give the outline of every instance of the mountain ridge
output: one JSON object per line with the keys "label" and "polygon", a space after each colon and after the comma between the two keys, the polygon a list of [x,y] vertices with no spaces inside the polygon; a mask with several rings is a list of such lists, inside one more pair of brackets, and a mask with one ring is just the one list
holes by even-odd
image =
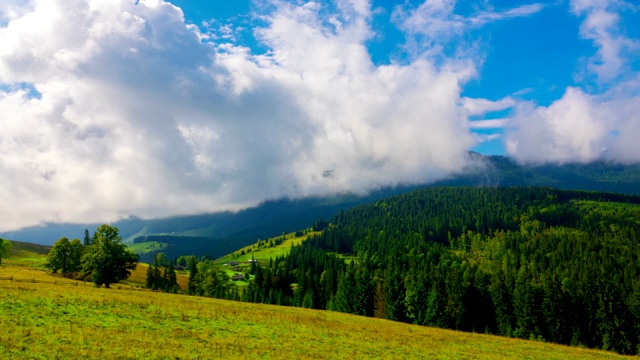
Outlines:
{"label": "mountain ridge", "polygon": [[[414,185],[403,185],[380,189],[363,196],[348,193],[322,197],[311,197],[300,199],[281,199],[267,201],[256,207],[234,212],[179,216],[147,220],[133,217],[113,223],[127,243],[132,243],[137,238],[154,235],[171,236],[177,241],[168,249],[162,249],[170,256],[177,256],[186,251],[215,258],[255,241],[308,227],[320,218],[329,219],[337,212],[359,205],[427,186],[548,186],[564,189],[602,191],[629,194],[640,194],[640,164],[627,165],[603,162],[535,165],[519,164],[510,158],[502,156],[487,156],[475,153],[470,153],[473,164],[461,173],[434,183]],[[46,245],[51,245],[62,236],[82,238],[85,228],[92,232],[99,224],[48,224],[0,234],[4,238]],[[193,238],[210,239],[181,249],[178,240],[183,239],[186,245]]]}

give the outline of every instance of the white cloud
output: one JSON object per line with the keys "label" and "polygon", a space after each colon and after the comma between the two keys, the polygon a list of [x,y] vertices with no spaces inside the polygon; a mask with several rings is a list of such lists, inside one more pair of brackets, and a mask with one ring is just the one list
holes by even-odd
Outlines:
{"label": "white cloud", "polygon": [[502,138],[502,135],[500,134],[495,133],[493,134],[474,134],[474,136],[477,140],[480,143],[484,142],[488,142],[500,139]]}
{"label": "white cloud", "polygon": [[626,36],[621,25],[621,11],[628,7],[625,2],[616,0],[572,0],[571,5],[571,11],[578,16],[585,16],[580,28],[580,34],[582,38],[592,41],[597,49],[597,53],[590,60],[588,64],[588,71],[596,75],[599,81],[612,81],[625,71],[628,56],[637,56],[640,52],[640,42]]}
{"label": "white cloud", "polygon": [[455,9],[458,4],[458,0],[426,0],[415,9],[406,10],[406,7],[398,6],[394,13],[394,17],[401,27],[410,33],[425,35],[429,42],[437,43],[442,39],[452,39],[470,29],[480,27],[493,22],[534,15],[544,9],[544,5],[540,3],[527,4],[500,11],[491,8],[480,10],[469,16],[465,16],[455,13]]}
{"label": "white cloud", "polygon": [[494,112],[504,110],[511,108],[516,105],[516,101],[512,98],[508,97],[495,101],[479,98],[475,98],[463,97],[461,100],[461,105],[466,112],[470,116],[483,115],[490,112]]}
{"label": "white cloud", "polygon": [[496,119],[478,120],[470,121],[470,127],[473,129],[500,129],[510,125],[510,119],[506,118],[502,118],[500,119]]}
{"label": "white cloud", "polygon": [[605,149],[603,141],[607,133],[607,127],[594,105],[594,99],[577,88],[568,88],[563,97],[548,107],[531,107],[521,103],[517,115],[514,119],[518,126],[516,133],[510,133],[506,141],[506,152],[524,158],[528,161],[539,162],[556,161],[561,163],[574,161],[587,162],[599,159]]}
{"label": "white cloud", "polygon": [[[369,1],[340,1],[334,22],[325,18],[321,3],[301,5],[278,3],[275,11],[264,18],[268,25],[256,33],[271,52],[255,57],[248,49],[228,44],[204,43],[197,29],[186,24],[181,10],[163,1],[146,1],[76,0],[33,0],[18,8],[0,6],[0,18],[7,22],[0,30],[0,82],[9,90],[0,91],[0,217],[0,230],[11,230],[44,222],[78,222],[111,221],[131,215],[152,217],[239,208],[277,197],[322,194],[339,191],[364,191],[384,185],[433,180],[463,167],[467,160],[467,150],[475,143],[464,110],[459,107],[461,87],[475,72],[474,63],[447,61],[436,66],[421,56],[403,65],[374,66],[363,43],[370,38]],[[34,97],[14,85],[26,83],[42,96]]]}
{"label": "white cloud", "polygon": [[636,138],[640,132],[640,94],[638,90],[640,83],[640,73],[631,69],[630,63],[636,59],[630,55],[637,50],[638,40],[625,36],[622,30],[622,13],[631,7],[620,1],[573,0],[571,4],[571,11],[583,19],[580,29],[580,36],[593,42],[596,52],[588,65],[586,77],[595,76],[598,81],[597,91],[589,94],[584,88],[594,88],[583,83],[566,89],[564,96],[548,106],[537,107],[529,103],[520,103],[505,137],[506,152],[524,162],[557,162],[561,163],[606,160],[629,163],[640,162],[640,147]]}
{"label": "white cloud", "polygon": [[580,88],[568,88],[564,96],[547,107],[536,107],[521,105],[506,136],[506,151],[524,162],[557,162],[561,163],[574,162],[588,162],[596,160],[606,160],[625,163],[640,163],[640,144],[637,140],[637,134],[640,134],[640,96],[637,91],[640,80],[639,75],[635,80],[627,82],[601,94],[593,95],[585,94]]}

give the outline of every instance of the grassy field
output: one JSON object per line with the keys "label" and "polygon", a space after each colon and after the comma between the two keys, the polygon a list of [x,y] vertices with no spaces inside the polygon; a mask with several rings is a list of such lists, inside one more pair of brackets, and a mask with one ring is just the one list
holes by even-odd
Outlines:
{"label": "grassy field", "polygon": [[[228,263],[232,261],[235,261],[239,263],[246,263],[253,258],[262,263],[266,263],[272,258],[279,256],[287,255],[289,253],[292,246],[301,244],[307,237],[309,237],[320,233],[310,231],[296,238],[295,233],[291,233],[283,235],[282,236],[265,240],[260,240],[254,244],[245,247],[237,250],[214,261],[218,264]],[[283,238],[282,243],[274,246],[269,246],[269,242],[274,242],[279,238]]]}
{"label": "grassy field", "polygon": [[[459,359],[469,358],[512,359],[532,358],[547,359],[615,359],[623,357],[610,353],[536,342],[436,329],[330,312],[234,302],[121,288],[110,289],[2,281],[0,289],[0,358],[24,359],[45,358],[113,358],[126,359],[149,358],[197,359],[224,358],[230,359],[259,358],[297,359],[360,358],[412,359],[433,357]],[[42,276],[41,271],[22,268],[22,276]],[[1,266],[0,277],[10,267]],[[29,270],[39,274],[28,275]]]}
{"label": "grassy field", "polygon": [[[147,359],[209,359],[214,358],[237,359],[255,358],[264,359],[412,359],[424,358],[479,359],[623,359],[615,354],[537,342],[437,329],[331,312],[235,302],[147,291],[120,284],[113,285],[112,289],[96,288],[88,284],[51,275],[42,270],[22,265],[22,259],[12,257],[0,267],[0,278],[31,279],[37,282],[0,281],[0,359],[71,359],[90,358]],[[129,281],[136,283],[147,270],[142,264]],[[28,257],[35,257],[34,253],[27,253]]]}
{"label": "grassy field", "polygon": [[134,243],[126,244],[130,251],[132,251],[138,254],[144,254],[160,250],[167,247],[169,244],[160,242],[153,241],[145,242],[133,244]]}
{"label": "grassy field", "polygon": [[[270,259],[289,254],[292,246],[301,244],[306,238],[320,233],[318,232],[313,232],[309,229],[303,236],[296,236],[295,232],[284,234],[279,237],[272,238],[265,240],[259,240],[253,244],[237,250],[232,253],[215,260],[214,263],[226,272],[229,277],[242,273],[252,264],[248,261],[253,259],[264,265],[268,263]],[[239,286],[245,286],[249,284],[246,281],[240,280],[233,283]],[[235,267],[228,266],[232,262],[237,262],[239,265]],[[278,239],[280,239],[280,243],[276,245]]]}
{"label": "grassy field", "polygon": [[[52,275],[45,267],[46,257],[51,247],[34,244],[18,242],[12,242],[12,247],[10,257],[3,259],[3,265],[5,265],[0,272],[0,277],[14,277],[18,279],[23,279],[37,281],[56,282],[61,284],[70,283],[78,283],[73,279],[68,279],[58,275]],[[146,280],[146,276],[148,264],[142,263],[138,263],[137,267],[132,272],[129,278],[121,283],[130,287],[139,288],[144,287]],[[187,271],[176,271],[176,276],[178,284],[182,291],[187,289],[189,275]]]}
{"label": "grassy field", "polygon": [[51,248],[50,246],[22,242],[12,241],[12,246],[9,258],[3,259],[3,263],[5,263],[20,266],[27,266],[37,268],[43,268],[46,261],[46,256]]}

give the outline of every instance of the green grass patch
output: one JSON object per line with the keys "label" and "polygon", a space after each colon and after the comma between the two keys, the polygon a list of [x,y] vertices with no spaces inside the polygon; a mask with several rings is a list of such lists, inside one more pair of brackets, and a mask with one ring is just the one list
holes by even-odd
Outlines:
{"label": "green grass patch", "polygon": [[[123,284],[106,289],[52,275],[43,270],[14,264],[29,262],[34,253],[18,250],[14,257],[7,259],[15,263],[0,265],[0,278],[32,279],[36,282],[0,281],[0,359],[43,359],[50,358],[73,359],[97,358],[140,359],[154,358],[201,359],[215,358],[234,359],[258,358],[263,359],[406,359],[429,358],[462,359],[621,359],[625,357],[612,353],[531,341],[438,329],[326,311],[237,302],[132,289]],[[142,278],[147,268],[146,264],[139,264],[131,278]],[[186,281],[186,274],[182,274],[182,281]],[[227,273],[236,273],[232,268]]]}
{"label": "green grass patch", "polygon": [[[206,359],[213,358],[236,359],[258,358],[263,359],[410,359],[427,358],[468,359],[624,359],[612,353],[538,342],[438,329],[325,311],[245,303],[155,292],[32,283],[2,281],[0,287],[0,358],[13,359],[61,358],[68,359],[95,358],[142,359]],[[8,267],[0,265],[0,277]]]}
{"label": "green grass patch", "polygon": [[49,246],[15,241],[11,241],[12,246],[9,257],[1,259],[3,264],[18,266],[24,266],[36,268],[44,268],[48,253],[51,247]]}
{"label": "green grass patch", "polygon": [[137,254],[143,254],[150,253],[156,251],[160,251],[169,245],[166,243],[154,241],[149,242],[144,242],[132,244],[126,244],[129,249],[130,250]]}
{"label": "green grass patch", "polygon": [[237,250],[214,261],[217,264],[222,264],[234,261],[239,263],[242,268],[250,265],[249,260],[253,259],[257,260],[261,263],[266,263],[272,258],[289,254],[292,247],[300,244],[309,237],[319,234],[321,232],[314,232],[309,229],[302,236],[296,236],[295,232],[289,233],[278,237],[270,238],[266,240],[259,240],[253,244]]}

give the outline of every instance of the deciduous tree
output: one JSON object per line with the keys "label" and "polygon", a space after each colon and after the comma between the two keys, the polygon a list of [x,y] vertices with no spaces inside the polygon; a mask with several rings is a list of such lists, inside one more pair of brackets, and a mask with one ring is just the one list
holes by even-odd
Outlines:
{"label": "deciduous tree", "polygon": [[7,240],[0,238],[0,265],[2,262],[2,258],[4,257],[8,257],[11,247],[11,242]]}
{"label": "deciduous tree", "polygon": [[82,268],[84,273],[90,276],[96,286],[104,285],[108,288],[111,284],[128,278],[132,270],[136,268],[138,258],[136,254],[128,250],[126,246],[122,243],[122,239],[118,234],[118,229],[105,224],[100,226],[96,232],[93,244],[87,247],[82,258]]}
{"label": "deciduous tree", "polygon": [[56,242],[51,249],[47,257],[46,267],[52,270],[53,274],[59,272],[63,274],[68,274],[75,273],[81,270],[81,260],[83,252],[83,246],[79,239],[75,239],[70,242],[65,236]]}

